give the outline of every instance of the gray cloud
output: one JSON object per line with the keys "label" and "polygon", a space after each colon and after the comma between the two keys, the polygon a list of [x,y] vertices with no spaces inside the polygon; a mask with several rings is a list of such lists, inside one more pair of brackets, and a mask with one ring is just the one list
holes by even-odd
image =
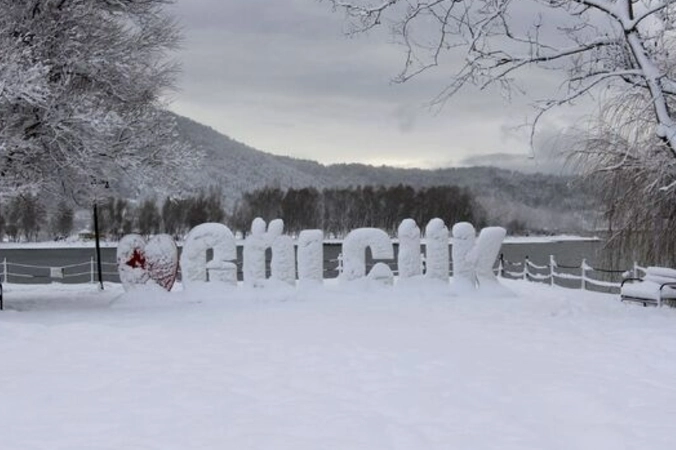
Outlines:
{"label": "gray cloud", "polygon": [[[182,51],[177,55],[184,67],[179,90],[172,109],[262,150],[317,160],[326,163],[356,161],[365,163],[433,167],[459,163],[469,156],[496,153],[526,154],[530,152],[527,134],[504,132],[525,122],[529,111],[527,99],[519,99],[508,106],[497,90],[479,91],[468,89],[456,96],[439,112],[430,111],[424,104],[441,90],[452,67],[452,60],[442,68],[401,85],[389,82],[400,71],[403,60],[402,49],[391,43],[391,38],[383,31],[353,38],[343,36],[345,25],[340,14],[332,13],[328,5],[311,0],[254,0],[227,2],[212,0],[179,0],[173,8],[184,29],[185,39]],[[552,72],[532,71],[523,80],[536,95],[553,87],[558,81]],[[565,125],[565,117],[557,116],[544,126],[558,128]]]}

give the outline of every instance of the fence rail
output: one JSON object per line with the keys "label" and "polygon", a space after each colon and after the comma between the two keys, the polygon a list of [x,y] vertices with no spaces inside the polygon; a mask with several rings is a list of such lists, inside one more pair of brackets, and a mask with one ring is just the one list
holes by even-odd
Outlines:
{"label": "fence rail", "polygon": [[[583,258],[581,265],[575,266],[558,264],[554,257],[550,255],[548,264],[540,265],[536,264],[527,257],[522,261],[511,261],[500,255],[495,269],[497,276],[508,279],[520,279],[569,288],[589,289],[607,291],[619,291],[622,277],[639,277],[646,269],[634,263],[633,267],[629,270],[613,270],[590,267]],[[92,257],[89,261],[56,267],[9,262],[6,258],[1,262],[2,282],[6,283],[12,279],[22,280],[61,281],[76,283],[95,282],[97,274],[96,265],[96,259]],[[324,261],[324,272],[334,274],[342,272],[342,254],[334,259],[328,259]],[[118,281],[117,263],[101,262],[103,273],[110,281]],[[238,263],[238,272],[241,276],[241,263]],[[392,272],[397,273],[395,266]]]}
{"label": "fence rail", "polygon": [[[645,268],[634,263],[632,268],[628,270],[617,270],[591,267],[584,258],[579,266],[562,265],[557,263],[554,256],[550,256],[548,265],[538,265],[532,262],[526,257],[523,262],[510,261],[500,255],[497,272],[500,277],[511,279],[521,279],[529,281],[548,283],[552,286],[557,286],[587,290],[592,287],[602,291],[619,292],[622,278],[631,277],[639,277],[641,273],[645,273]],[[521,270],[512,270],[521,266]],[[571,273],[579,270],[579,274]],[[599,273],[601,276],[592,276]]]}

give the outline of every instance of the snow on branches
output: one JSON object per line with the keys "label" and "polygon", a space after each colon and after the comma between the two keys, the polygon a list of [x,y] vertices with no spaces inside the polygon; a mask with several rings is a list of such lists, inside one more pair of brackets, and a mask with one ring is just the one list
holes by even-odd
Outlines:
{"label": "snow on branches", "polygon": [[676,125],[671,104],[676,93],[676,77],[673,60],[676,0],[458,0],[377,0],[328,0],[335,9],[344,11],[351,23],[353,33],[388,24],[406,49],[406,60],[397,80],[403,82],[427,70],[453,62],[458,69],[452,69],[447,83],[433,102],[440,105],[466,85],[473,84],[483,88],[495,84],[510,92],[524,71],[534,67],[558,71],[565,77],[564,88],[539,101],[534,126],[544,113],[555,107],[572,102],[582,96],[600,88],[611,87],[617,95],[623,95],[629,91],[649,97],[653,120],[652,132],[663,141],[663,150],[676,159]]}
{"label": "snow on branches", "polygon": [[162,97],[173,85],[177,69],[169,58],[179,39],[178,28],[162,8],[169,2],[162,0],[99,1],[95,2],[38,0],[30,1],[0,0],[0,154],[0,186],[16,188],[41,188],[82,198],[103,185],[102,180],[112,183],[134,180],[134,185],[140,189],[156,180],[168,181],[173,169],[188,164],[193,160],[184,144],[175,139],[173,121],[162,109]]}

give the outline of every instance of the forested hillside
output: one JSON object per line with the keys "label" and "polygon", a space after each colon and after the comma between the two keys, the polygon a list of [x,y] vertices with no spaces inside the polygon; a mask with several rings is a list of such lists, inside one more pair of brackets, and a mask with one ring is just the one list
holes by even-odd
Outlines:
{"label": "forested hillside", "polygon": [[268,186],[284,189],[310,187],[321,189],[330,187],[383,186],[409,185],[415,188],[451,185],[470,189],[485,209],[490,223],[554,232],[581,231],[595,227],[596,209],[591,192],[575,177],[533,173],[529,174],[490,167],[470,167],[429,170],[371,166],[359,164],[341,164],[326,166],[316,162],[269,154],[243,144],[189,119],[177,116],[180,136],[206,154],[202,169],[188,176],[195,180],[192,184],[196,190],[217,185],[223,192],[226,209],[231,211],[244,193]]}

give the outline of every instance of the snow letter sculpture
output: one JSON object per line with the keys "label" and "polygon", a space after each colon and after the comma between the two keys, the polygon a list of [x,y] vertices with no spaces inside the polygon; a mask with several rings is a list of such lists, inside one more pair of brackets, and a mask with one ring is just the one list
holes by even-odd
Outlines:
{"label": "snow letter sculpture", "polygon": [[[219,223],[205,223],[197,226],[191,230],[186,238],[180,260],[182,271],[182,278],[185,288],[208,281],[216,281],[232,285],[237,285],[237,268],[234,262],[237,258],[236,251],[236,245],[234,235],[228,227]],[[207,253],[208,249],[213,249],[213,259],[207,263]]]}
{"label": "snow letter sculpture", "polygon": [[422,275],[421,258],[420,230],[413,219],[406,219],[398,226],[398,238],[399,242],[398,253],[398,270],[400,279],[410,278]]}
{"label": "snow letter sculpture", "polygon": [[453,234],[454,287],[463,293],[477,289],[483,293],[494,295],[506,295],[510,292],[499,283],[493,271],[493,266],[497,257],[506,234],[506,229],[499,227],[490,227],[482,229],[478,238],[474,238],[476,234],[474,227],[465,221],[454,225]]}
{"label": "snow letter sculpture", "polygon": [[247,285],[255,287],[261,287],[265,285],[266,276],[265,255],[267,248],[272,248],[271,278],[280,281],[291,284],[295,283],[295,258],[292,239],[282,235],[284,224],[281,219],[272,220],[266,230],[266,222],[260,218],[256,218],[252,223],[250,235],[245,240],[243,252],[243,264],[244,280]]}
{"label": "snow letter sculpture", "polygon": [[510,291],[500,284],[493,270],[493,266],[497,258],[504,239],[506,235],[506,230],[501,227],[488,227],[482,229],[476,241],[475,247],[471,250],[467,257],[468,260],[473,262],[479,291],[483,294],[498,295],[502,296],[511,295]]}
{"label": "snow letter sculpture", "polygon": [[297,258],[298,266],[298,276],[300,285],[320,285],[323,281],[323,234],[322,230],[304,230],[299,234],[298,241],[298,254]]}
{"label": "snow letter sculpture", "polygon": [[428,279],[440,280],[448,283],[449,275],[449,233],[447,228],[442,219],[434,218],[427,225],[425,230],[426,246],[426,266],[425,277]]}
{"label": "snow letter sculpture", "polygon": [[452,248],[453,270],[453,277],[454,285],[459,292],[475,291],[477,284],[475,269],[473,261],[468,261],[468,256],[475,245],[476,232],[474,226],[467,222],[461,222],[454,225],[452,229],[453,243]]}
{"label": "snow letter sculpture", "polygon": [[289,236],[281,235],[274,239],[271,246],[272,250],[271,269],[271,278],[292,286],[295,285],[296,276],[295,269],[295,259],[293,239]]}
{"label": "snow letter sculpture", "polygon": [[151,280],[168,291],[170,291],[176,279],[178,267],[178,253],[176,245],[171,236],[164,234],[154,236],[147,243],[140,235],[130,234],[121,239],[117,248],[117,260],[119,276],[125,290],[129,290],[136,285],[146,284]]}
{"label": "snow letter sculpture", "polygon": [[144,238],[137,234],[130,234],[124,236],[118,243],[116,255],[119,276],[125,290],[127,291],[138,285],[146,284],[150,278],[146,268],[145,253],[144,251],[146,243]]}
{"label": "snow letter sculpture", "polygon": [[[343,270],[340,279],[350,281],[363,278],[366,273],[365,253],[367,248],[370,248],[374,259],[394,259],[394,254],[393,247],[389,237],[385,232],[379,229],[371,228],[362,228],[351,231],[345,238],[342,245],[343,265]],[[383,273],[379,273],[379,278],[383,276]]]}

